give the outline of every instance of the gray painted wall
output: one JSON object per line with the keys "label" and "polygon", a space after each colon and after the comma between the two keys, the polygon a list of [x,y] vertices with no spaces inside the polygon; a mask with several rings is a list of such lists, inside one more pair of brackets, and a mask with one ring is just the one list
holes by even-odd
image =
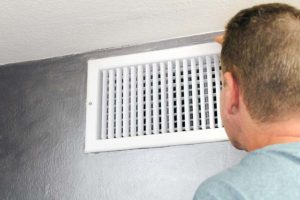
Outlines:
{"label": "gray painted wall", "polygon": [[52,59],[0,66],[0,199],[18,200],[67,199],[92,200],[96,199],[109,200],[191,200],[197,186],[206,178],[238,162],[246,154],[232,148],[228,142],[211,143],[151,149],[130,150],[95,154],[84,154],[85,114],[87,59],[96,58],[151,50],[207,42],[211,41],[214,34],[208,35],[196,36],[132,47],[100,51]]}

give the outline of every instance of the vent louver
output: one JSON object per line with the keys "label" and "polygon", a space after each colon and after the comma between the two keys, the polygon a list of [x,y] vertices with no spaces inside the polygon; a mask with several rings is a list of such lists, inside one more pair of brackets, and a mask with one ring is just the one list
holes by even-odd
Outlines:
{"label": "vent louver", "polygon": [[220,48],[217,44],[210,43],[200,45],[143,53],[89,61],[88,78],[86,145],[86,152],[107,151],[184,144],[222,140],[226,139],[220,116],[219,99],[221,85],[219,56]]}

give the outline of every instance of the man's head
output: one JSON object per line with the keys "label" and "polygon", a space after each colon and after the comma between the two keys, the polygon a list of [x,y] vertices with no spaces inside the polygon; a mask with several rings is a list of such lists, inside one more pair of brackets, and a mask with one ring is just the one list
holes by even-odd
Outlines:
{"label": "man's head", "polygon": [[243,10],[233,17],[227,25],[222,46],[221,60],[222,64],[224,87],[221,95],[222,101],[222,116],[224,125],[231,140],[237,148],[243,148],[243,141],[248,139],[238,133],[242,132],[254,123],[258,124],[272,123],[300,115],[300,11],[293,7],[283,4],[265,4]]}

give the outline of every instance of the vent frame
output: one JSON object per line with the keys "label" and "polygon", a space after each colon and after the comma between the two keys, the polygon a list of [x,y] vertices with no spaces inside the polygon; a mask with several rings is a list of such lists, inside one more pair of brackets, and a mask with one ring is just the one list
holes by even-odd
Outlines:
{"label": "vent frame", "polygon": [[[108,139],[99,139],[99,125],[98,121],[100,120],[99,113],[101,102],[100,94],[108,91],[102,91],[100,84],[101,77],[102,75],[101,70],[106,70],[115,68],[135,66],[149,63],[153,63],[195,57],[217,54],[219,54],[221,50],[220,44],[212,43],[203,44],[174,48],[126,55],[92,60],[88,61],[87,95],[86,114],[85,153],[121,150],[142,148],[161,147],[165,146],[191,144],[207,142],[212,142],[229,140],[223,128],[219,128],[200,130],[186,131],[152,135],[139,135],[131,137],[127,137]],[[219,110],[218,111],[218,115],[220,115]]]}

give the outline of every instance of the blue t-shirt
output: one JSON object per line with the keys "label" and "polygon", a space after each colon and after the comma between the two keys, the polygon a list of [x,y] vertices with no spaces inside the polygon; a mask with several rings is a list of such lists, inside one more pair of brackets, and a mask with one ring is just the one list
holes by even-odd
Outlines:
{"label": "blue t-shirt", "polygon": [[194,196],[194,200],[300,200],[300,142],[271,145],[248,154],[239,164],[219,174],[208,179],[199,186]]}

